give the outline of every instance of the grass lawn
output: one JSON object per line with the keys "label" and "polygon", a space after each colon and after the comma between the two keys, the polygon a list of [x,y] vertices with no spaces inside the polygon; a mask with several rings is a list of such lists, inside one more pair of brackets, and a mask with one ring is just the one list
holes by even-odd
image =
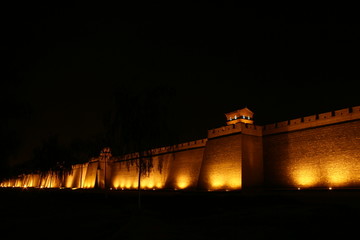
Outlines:
{"label": "grass lawn", "polygon": [[137,239],[289,239],[324,238],[328,237],[345,239],[359,236],[357,231],[360,224],[360,190],[334,190],[282,191],[268,190],[229,192],[185,192],[163,191],[142,191],[142,198],[143,208],[139,212],[137,208],[137,191],[110,191],[105,195],[103,191],[87,190],[79,190],[9,189],[0,189],[0,239]]}

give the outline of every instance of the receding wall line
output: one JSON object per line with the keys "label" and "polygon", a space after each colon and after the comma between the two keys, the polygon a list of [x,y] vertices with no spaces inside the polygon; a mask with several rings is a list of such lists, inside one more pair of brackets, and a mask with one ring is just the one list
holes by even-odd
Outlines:
{"label": "receding wall line", "polygon": [[[155,157],[169,154],[173,154],[175,153],[187,151],[192,150],[198,149],[205,148],[205,146],[199,146],[201,147],[196,147],[183,149],[170,151],[156,154],[151,155],[151,157]],[[115,160],[112,162],[117,163],[122,162],[126,162],[138,159],[138,157],[134,157],[129,159],[123,160]]]}
{"label": "receding wall line", "polygon": [[222,135],[214,137],[209,138],[208,140],[218,139],[230,136],[239,135],[243,133],[241,132],[234,132],[236,133],[225,134],[227,135]]}
{"label": "receding wall line", "polygon": [[326,124],[318,126],[309,127],[300,129],[289,130],[285,130],[280,132],[270,133],[266,133],[266,130],[263,131],[263,136],[269,136],[282,134],[286,134],[292,132],[304,131],[314,129],[321,128],[334,125],[340,125],[346,123],[355,122],[360,120],[357,119],[352,119],[354,120],[350,120],[339,122]]}

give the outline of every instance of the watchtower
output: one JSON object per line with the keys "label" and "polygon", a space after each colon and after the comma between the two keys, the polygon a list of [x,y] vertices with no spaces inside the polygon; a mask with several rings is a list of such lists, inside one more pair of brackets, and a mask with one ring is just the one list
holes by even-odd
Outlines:
{"label": "watchtower", "polygon": [[228,113],[225,114],[227,119],[227,125],[235,124],[239,122],[241,122],[249,124],[253,124],[253,117],[254,113],[246,107],[241,109]]}

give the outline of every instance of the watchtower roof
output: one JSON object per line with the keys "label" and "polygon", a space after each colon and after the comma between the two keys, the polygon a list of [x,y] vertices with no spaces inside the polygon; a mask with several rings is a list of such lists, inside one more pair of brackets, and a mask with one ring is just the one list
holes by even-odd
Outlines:
{"label": "watchtower roof", "polygon": [[234,124],[241,122],[251,124],[253,124],[253,117],[254,113],[251,110],[246,107],[241,109],[224,114],[226,115],[227,123],[227,125]]}

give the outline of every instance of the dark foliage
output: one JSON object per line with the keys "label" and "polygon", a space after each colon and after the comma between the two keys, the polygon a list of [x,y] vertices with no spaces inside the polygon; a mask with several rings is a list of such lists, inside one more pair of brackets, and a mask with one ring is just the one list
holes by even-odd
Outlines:
{"label": "dark foliage", "polygon": [[[104,118],[105,129],[107,130],[105,139],[108,146],[110,146],[114,155],[123,155],[121,154],[140,152],[144,153],[149,150],[158,147],[166,145],[170,145],[176,141],[169,124],[168,113],[171,106],[171,101],[175,93],[174,90],[166,87],[155,87],[150,89],[140,90],[136,92],[126,89],[122,89],[115,93],[113,110]],[[148,151],[147,155],[151,154]]]}
{"label": "dark foliage", "polygon": [[0,150],[1,154],[0,159],[0,179],[9,177],[12,174],[11,167],[9,160],[16,155],[16,153],[21,144],[21,140],[19,139],[18,134],[12,123],[13,121],[18,119],[25,118],[29,115],[29,111],[28,107],[24,104],[20,103],[16,98],[16,91],[20,82],[13,79],[3,79],[0,82],[0,106],[1,110],[0,119]]}
{"label": "dark foliage", "polygon": [[[108,145],[112,148],[114,153],[120,155],[128,153],[135,153],[137,157],[127,162],[128,170],[130,165],[136,165],[138,173],[138,190],[139,194],[138,201],[138,206],[141,210],[141,199],[140,195],[141,189],[141,177],[145,175],[149,175],[153,168],[153,153],[151,149],[165,145],[169,145],[174,139],[168,124],[167,114],[171,105],[170,101],[174,93],[172,89],[161,87],[155,87],[147,89],[130,92],[127,88],[116,93],[114,101],[114,107],[105,120],[105,125],[107,130],[106,139]],[[161,171],[162,164],[160,161],[159,167]]]}

